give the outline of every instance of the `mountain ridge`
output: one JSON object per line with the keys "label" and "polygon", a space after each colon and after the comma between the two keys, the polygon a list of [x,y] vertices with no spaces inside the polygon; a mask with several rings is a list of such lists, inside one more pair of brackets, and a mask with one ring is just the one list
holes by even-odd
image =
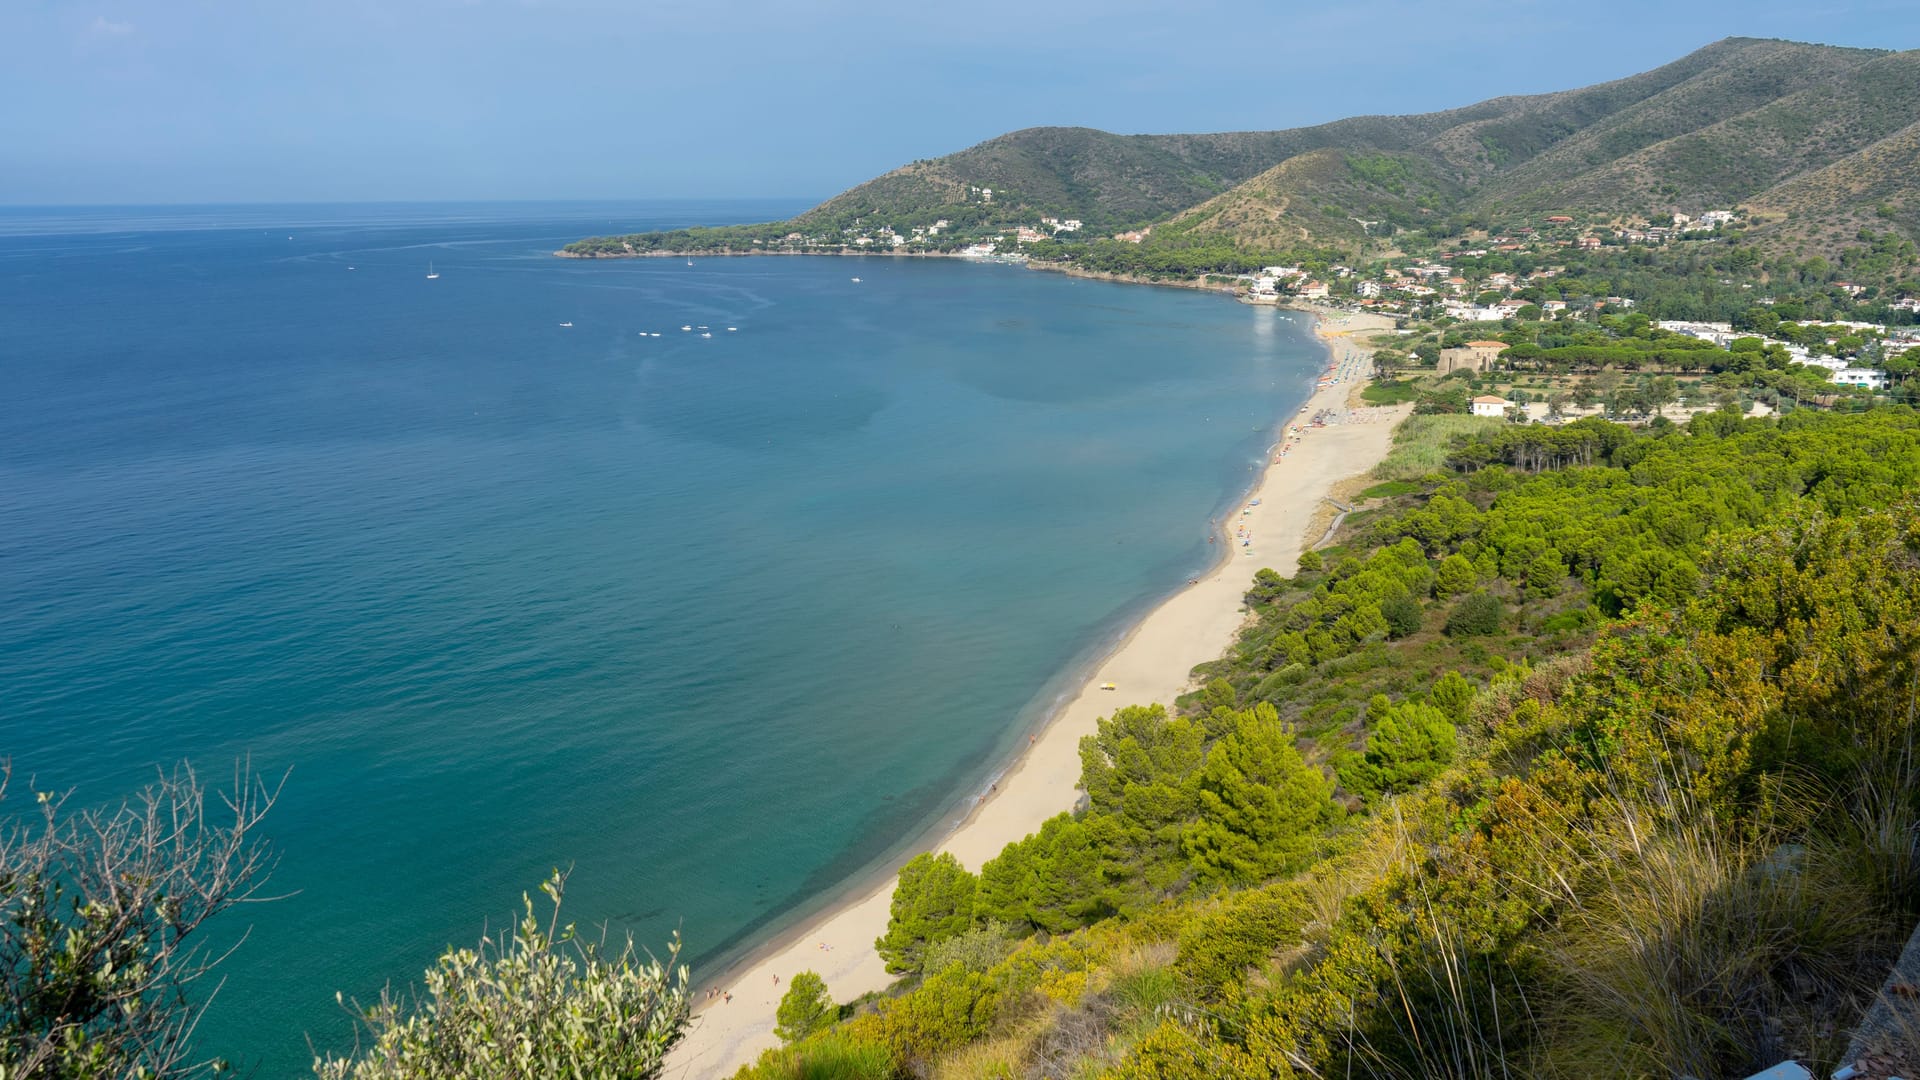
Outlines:
{"label": "mountain ridge", "polygon": [[[1084,127],[1032,127],[1009,132],[942,157],[915,161],[846,190],[793,219],[724,240],[727,244],[803,234],[813,247],[838,246],[877,230],[928,243],[992,237],[1049,219],[1080,222],[1077,239],[1144,229],[1155,244],[1218,245],[1280,251],[1296,244],[1356,251],[1396,233],[1455,219],[1484,221],[1547,214],[1656,217],[1746,204],[1802,219],[1856,220],[1869,212],[1914,236],[1920,212],[1920,184],[1897,145],[1869,153],[1920,115],[1920,50],[1899,52],[1730,36],[1645,72],[1570,90],[1498,97],[1456,108],[1410,115],[1366,115],[1282,130],[1170,134],[1117,134]],[[1762,227],[1758,239],[1805,243],[1808,230]],[[599,241],[570,254],[635,254],[635,245]],[[1866,170],[1869,175],[1842,184],[1834,169]]]}

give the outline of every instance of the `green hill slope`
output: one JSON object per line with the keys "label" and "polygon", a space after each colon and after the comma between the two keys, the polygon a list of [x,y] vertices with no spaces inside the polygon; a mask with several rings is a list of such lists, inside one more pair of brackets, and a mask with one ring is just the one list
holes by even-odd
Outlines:
{"label": "green hill slope", "polygon": [[[1580,90],[1490,101],[1467,109],[1402,119],[1404,128],[1430,133],[1392,148],[1403,190],[1386,190],[1330,165],[1330,159],[1289,160],[1169,221],[1175,233],[1261,244],[1278,240],[1352,245],[1365,235],[1356,219],[1412,224],[1423,215],[1465,210],[1483,215],[1556,212],[1661,214],[1726,206],[1848,157],[1896,131],[1920,109],[1920,55],[1730,38],[1648,73]],[[1385,147],[1354,139],[1340,145],[1349,160],[1365,161]]]}
{"label": "green hill slope", "polygon": [[1768,232],[1799,243],[1846,240],[1860,227],[1883,229],[1891,223],[1912,236],[1920,236],[1920,122],[1916,122],[1881,140],[1822,168],[1802,174],[1755,197],[1750,204],[1759,217],[1772,220],[1758,230],[1764,237]]}
{"label": "green hill slope", "polygon": [[1910,123],[1920,99],[1920,53],[1883,55],[1793,45],[1742,57],[1733,68],[1710,71],[1568,141],[1565,145],[1489,185],[1486,197],[1529,208],[1630,210],[1655,208],[1691,210],[1728,206],[1802,172],[1826,166]]}
{"label": "green hill slope", "polygon": [[[1042,127],[1013,132],[945,157],[910,164],[838,195],[795,220],[797,228],[832,228],[878,219],[895,226],[926,224],[938,218],[1030,222],[1040,215],[1079,218],[1098,229],[1124,228],[1155,221],[1204,201],[1300,153],[1337,146],[1402,147],[1416,145],[1429,134],[1415,118],[1370,117],[1287,131],[1168,135],[1118,135],[1087,128]],[[992,200],[986,203],[974,189],[992,189]]]}
{"label": "green hill slope", "polygon": [[[1152,243],[1268,251],[1299,245],[1353,249],[1382,234],[1465,216],[1487,221],[1550,213],[1660,216],[1753,202],[1773,220],[1849,222],[1871,213],[1913,234],[1920,182],[1912,168],[1910,124],[1920,113],[1920,54],[1729,37],[1646,73],[1577,90],[1493,99],[1463,108],[1409,116],[1368,116],[1282,131],[1171,135],[1121,135],[1086,128],[1038,127],[1003,135],[950,155],[909,164],[844,192],[790,222],[699,236],[601,239],[570,247],[570,254],[615,254],[691,245],[732,250],[790,244],[788,232],[800,232],[808,250],[831,249],[868,234],[948,223],[940,242],[982,237],[1051,217],[1084,221],[1077,239],[1152,225]],[[1756,237],[1803,242],[1816,234],[1805,229],[1766,228]]]}

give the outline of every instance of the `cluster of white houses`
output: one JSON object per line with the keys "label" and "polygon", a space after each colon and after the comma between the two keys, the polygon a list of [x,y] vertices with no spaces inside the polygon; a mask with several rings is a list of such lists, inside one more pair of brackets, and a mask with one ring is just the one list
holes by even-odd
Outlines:
{"label": "cluster of white houses", "polygon": [[[1849,358],[1815,354],[1803,343],[1782,343],[1792,363],[1826,370],[1830,382],[1877,391],[1888,390],[1890,383],[1888,373],[1881,369],[1860,364]],[[1897,355],[1920,345],[1920,328],[1891,329],[1872,323],[1845,321],[1818,325],[1870,334],[1885,334],[1878,344],[1883,355]],[[1661,329],[1707,341],[1726,349],[1736,338],[1757,336],[1737,331],[1728,323],[1662,320],[1654,324]],[[1828,344],[1836,343],[1839,337],[1829,335]]]}

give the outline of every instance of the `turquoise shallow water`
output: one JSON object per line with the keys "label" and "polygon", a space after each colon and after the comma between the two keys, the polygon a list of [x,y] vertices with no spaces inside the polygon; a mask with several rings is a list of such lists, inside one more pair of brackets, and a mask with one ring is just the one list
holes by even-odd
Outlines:
{"label": "turquoise shallow water", "polygon": [[0,211],[0,751],[39,782],[106,801],[181,757],[223,776],[239,755],[289,780],[270,822],[285,899],[238,914],[253,929],[202,1029],[203,1045],[281,1077],[305,1071],[307,1036],[324,1049],[352,1040],[333,991],[369,998],[505,917],[552,866],[572,866],[572,914],[658,943],[679,926],[699,967],[778,929],[782,917],[951,818],[1041,718],[1062,676],[1209,561],[1206,527],[1239,493],[1324,360],[1301,322],[1193,292],[1120,286],[950,260],[787,258],[574,262],[547,253],[588,232],[771,218],[797,208],[775,204],[516,205]]}

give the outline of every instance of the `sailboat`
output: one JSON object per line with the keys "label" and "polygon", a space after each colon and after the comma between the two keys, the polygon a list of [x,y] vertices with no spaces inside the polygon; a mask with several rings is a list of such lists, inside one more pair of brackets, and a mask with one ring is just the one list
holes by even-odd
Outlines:
{"label": "sailboat", "polygon": [[434,270],[432,262],[430,260],[429,273],[425,276],[429,280],[436,280],[439,276],[436,270]]}

